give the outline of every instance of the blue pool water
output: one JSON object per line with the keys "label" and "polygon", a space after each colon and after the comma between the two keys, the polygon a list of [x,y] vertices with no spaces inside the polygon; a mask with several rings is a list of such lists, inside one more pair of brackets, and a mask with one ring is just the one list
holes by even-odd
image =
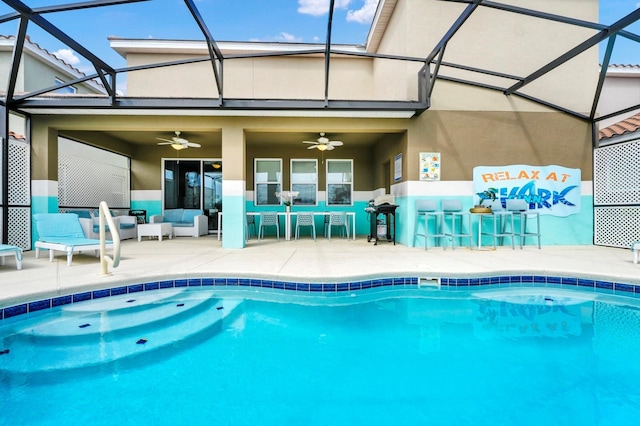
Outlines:
{"label": "blue pool water", "polygon": [[598,297],[595,293],[562,292],[541,289],[482,291],[476,293],[419,291],[387,298],[361,295],[331,299],[304,299],[304,305],[291,297],[284,303],[230,296],[213,291],[171,289],[75,304],[0,323],[0,412],[0,424],[62,425],[67,424],[169,425],[184,424],[251,425],[556,425],[633,425],[640,416],[640,309],[631,298]]}

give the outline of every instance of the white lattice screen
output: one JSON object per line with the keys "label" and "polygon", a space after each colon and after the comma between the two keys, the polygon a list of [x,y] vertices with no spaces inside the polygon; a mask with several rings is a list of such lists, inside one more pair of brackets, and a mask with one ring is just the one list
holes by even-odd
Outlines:
{"label": "white lattice screen", "polygon": [[594,150],[594,244],[617,247],[629,247],[634,241],[640,241],[640,139],[629,142],[613,145]]}
{"label": "white lattice screen", "polygon": [[127,158],[120,155],[66,140],[67,146],[74,143],[78,145],[78,149],[69,148],[59,150],[58,161],[58,196],[59,207],[97,207],[101,201],[106,201],[110,208],[130,208],[130,171]]}
{"label": "white lattice screen", "polygon": [[[26,250],[31,249],[31,207],[30,146],[26,141],[10,138],[8,147],[9,157],[8,184],[8,196],[9,200],[8,215],[8,233],[7,240],[9,244],[18,246]],[[3,241],[2,228],[2,221],[4,217],[4,205],[0,209],[0,241]],[[0,176],[2,176],[2,165],[0,161]],[[3,182],[0,182],[0,191],[3,190],[2,186]]]}
{"label": "white lattice screen", "polygon": [[22,205],[29,206],[31,201],[30,182],[30,146],[25,141],[21,141],[10,139],[9,148],[9,205]]}

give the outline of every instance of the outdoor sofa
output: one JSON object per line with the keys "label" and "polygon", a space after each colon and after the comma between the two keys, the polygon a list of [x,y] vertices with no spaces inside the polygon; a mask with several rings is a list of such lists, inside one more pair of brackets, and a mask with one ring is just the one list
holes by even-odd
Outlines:
{"label": "outdoor sofa", "polygon": [[188,236],[197,237],[208,234],[208,218],[201,209],[165,209],[162,215],[152,215],[150,218],[150,223],[159,223],[163,222],[172,224],[174,236]]}

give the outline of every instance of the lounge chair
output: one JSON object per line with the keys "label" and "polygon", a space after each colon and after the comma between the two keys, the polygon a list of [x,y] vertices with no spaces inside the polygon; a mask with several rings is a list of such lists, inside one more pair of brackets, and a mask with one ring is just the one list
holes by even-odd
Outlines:
{"label": "lounge chair", "polygon": [[5,265],[5,256],[15,256],[17,269],[20,270],[22,269],[22,251],[19,247],[11,245],[0,244],[0,265]]}
{"label": "lounge chair", "polygon": [[[67,256],[67,266],[72,264],[73,253],[91,250],[95,251],[96,256],[99,256],[100,244],[100,239],[95,239],[85,238],[84,233],[77,214],[71,213],[50,213],[48,214],[35,214],[34,217],[39,239],[35,244],[36,252],[36,258],[39,258],[40,249],[49,249],[50,253],[50,261],[54,261],[54,251],[56,250],[65,252]],[[106,241],[105,248],[112,248],[114,244],[110,241]]]}

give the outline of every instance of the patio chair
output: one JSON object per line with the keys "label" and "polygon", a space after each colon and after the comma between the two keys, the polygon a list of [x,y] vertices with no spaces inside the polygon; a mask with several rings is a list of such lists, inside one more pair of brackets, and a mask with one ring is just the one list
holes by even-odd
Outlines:
{"label": "patio chair", "polygon": [[[349,237],[349,231],[347,217],[346,212],[329,212],[329,220],[327,226],[326,233],[327,233],[326,237],[331,241],[332,227],[337,226],[341,228],[342,235],[346,235],[347,240]],[[342,228],[344,228],[344,231],[342,231]]]}
{"label": "patio chair", "polygon": [[0,265],[5,265],[5,256],[15,256],[17,270],[22,270],[22,249],[16,246],[3,244],[0,244]]}
{"label": "patio chair", "polygon": [[[48,249],[50,259],[53,263],[55,250],[64,252],[67,256],[67,266],[72,264],[73,253],[91,250],[95,250],[95,255],[99,257],[100,244],[100,240],[87,238],[85,236],[77,214],[71,213],[47,213],[43,214],[35,214],[34,218],[39,240],[35,244],[36,254],[35,258],[39,258],[40,249]],[[112,248],[114,244],[110,241],[106,241],[106,248]]]}
{"label": "patio chair", "polygon": [[247,233],[247,240],[252,238],[250,237],[253,235],[257,235],[256,229],[255,216],[253,215],[248,215],[247,213],[246,217]]}
{"label": "patio chair", "polygon": [[[91,210],[78,209],[80,210],[67,210],[66,213],[73,213],[78,215],[85,237],[91,239],[99,239],[99,235],[100,231],[99,226],[99,209]],[[137,238],[137,231],[138,217],[131,215],[124,215],[116,216],[113,210],[111,213],[119,234],[120,240]],[[110,229],[106,227],[107,238],[111,238]]]}
{"label": "patio chair", "polygon": [[312,236],[314,241],[316,240],[316,233],[314,215],[312,212],[297,212],[297,218],[295,232],[295,239],[298,240],[299,238],[299,231],[300,227],[306,226],[307,227],[311,227]]}
{"label": "patio chair", "polygon": [[[529,210],[529,205],[524,199],[508,199],[506,202],[506,206],[507,210],[513,213],[515,223],[519,226],[514,227],[514,234],[519,237],[521,250],[526,243],[526,238],[529,237],[537,238],[538,249],[541,249],[540,216],[539,211],[533,211]],[[530,216],[536,219],[536,228],[532,229],[526,225]]]}
{"label": "patio chair", "polygon": [[[514,249],[514,218],[512,212],[503,208],[500,200],[496,200],[491,205],[492,213],[483,213],[479,214],[479,220],[482,221],[482,231],[479,237],[486,236],[492,237],[493,241],[493,248],[497,249],[497,241],[499,240],[502,246],[505,237],[509,237],[511,240],[512,249]],[[485,226],[486,219],[489,220],[491,225],[488,229]]]}
{"label": "patio chair", "polygon": [[455,250],[456,244],[456,239],[460,239],[460,246],[464,238],[469,238],[469,247],[471,247],[472,242],[471,213],[463,210],[462,200],[452,199],[450,200],[442,200],[442,211],[444,212],[444,216],[443,220],[446,226],[448,220],[450,224],[449,228],[444,230],[445,236],[451,237],[452,245],[452,249]]}
{"label": "patio chair", "polygon": [[[434,245],[437,245],[439,239],[444,250],[446,248],[446,241],[444,231],[444,212],[437,210],[437,204],[435,200],[416,200],[416,213],[414,229],[414,245],[416,237],[424,237],[424,247],[427,251],[429,237],[434,239]],[[424,233],[419,232],[421,222],[424,222]],[[430,227],[431,218],[433,221],[433,227]],[[423,221],[419,220],[423,217]]]}
{"label": "patio chair", "polygon": [[264,238],[264,228],[268,226],[275,227],[277,240],[279,241],[279,222],[277,212],[260,212],[260,222],[258,232],[258,238],[259,240]]}

